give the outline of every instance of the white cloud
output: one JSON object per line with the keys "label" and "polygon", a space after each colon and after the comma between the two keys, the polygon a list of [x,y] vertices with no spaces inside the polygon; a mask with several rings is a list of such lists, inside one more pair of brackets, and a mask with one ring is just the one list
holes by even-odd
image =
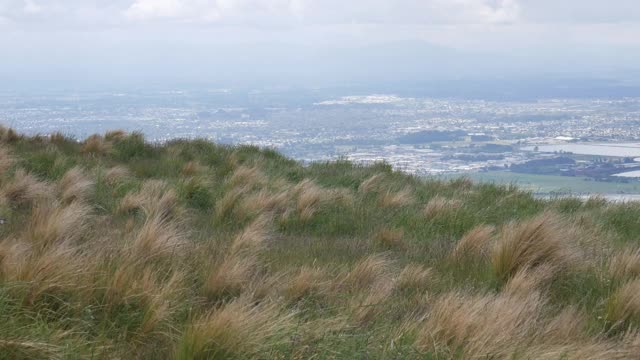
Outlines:
{"label": "white cloud", "polygon": [[23,8],[25,13],[29,14],[30,13],[37,13],[41,12],[43,8],[34,1],[32,0],[25,0],[24,8]]}
{"label": "white cloud", "polygon": [[[284,26],[304,26],[350,24],[437,25],[465,24],[544,23],[599,23],[640,22],[640,3],[636,0],[528,0],[0,0],[0,17],[10,20],[18,26],[62,27],[111,25],[118,24],[123,25],[142,22],[180,22],[244,26],[248,27],[269,25]],[[82,16],[88,13],[93,15],[88,20]]]}
{"label": "white cloud", "polygon": [[226,24],[245,25],[281,24],[286,25],[294,23],[306,25],[329,24],[347,24],[351,23],[366,24],[384,23],[393,24],[435,24],[458,23],[501,23],[518,21],[520,9],[516,0],[361,0],[345,1],[341,0],[137,0],[123,12],[129,20],[146,20],[166,18],[175,19],[191,22],[218,22]]}

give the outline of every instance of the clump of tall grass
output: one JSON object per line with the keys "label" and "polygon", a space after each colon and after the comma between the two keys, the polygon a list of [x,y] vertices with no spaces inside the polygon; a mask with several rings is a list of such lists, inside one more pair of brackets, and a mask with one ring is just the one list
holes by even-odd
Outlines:
{"label": "clump of tall grass", "polygon": [[104,174],[104,178],[106,182],[110,185],[116,185],[124,181],[129,178],[130,178],[131,174],[129,170],[124,166],[120,165],[116,165],[106,170]]}
{"label": "clump of tall grass", "polygon": [[38,180],[35,176],[28,173],[21,169],[18,169],[11,180],[6,183],[1,190],[3,196],[8,202],[12,206],[29,205],[33,204],[37,200],[50,198],[52,194],[52,188],[49,183]]}
{"label": "clump of tall grass", "polygon": [[288,342],[287,336],[292,333],[295,325],[292,313],[288,313],[274,303],[263,303],[256,305],[246,298],[240,298],[222,305],[208,313],[194,319],[184,333],[177,346],[175,358],[180,359],[246,358],[259,357],[269,357],[269,352],[277,346]]}
{"label": "clump of tall grass", "polygon": [[0,278],[8,284],[12,284],[12,289],[16,296],[20,296],[25,304],[32,305],[41,300],[43,295],[48,294],[54,296],[58,295],[62,292],[71,293],[76,291],[83,285],[80,279],[86,269],[84,261],[76,249],[64,244],[53,247],[42,249],[27,243],[5,240],[0,245]]}
{"label": "clump of tall grass", "polygon": [[258,256],[260,252],[264,250],[268,236],[268,232],[270,224],[270,220],[265,214],[256,219],[238,234],[233,240],[228,251],[222,259],[210,269],[208,275],[204,281],[203,290],[206,296],[211,300],[222,298],[226,296],[236,296],[246,289],[251,281],[256,277],[259,265]]}
{"label": "clump of tall grass", "polygon": [[464,358],[508,358],[519,347],[527,343],[534,335],[540,324],[542,310],[546,303],[545,299],[535,292],[525,297],[515,297],[505,294],[483,294],[477,295],[456,291],[442,294],[433,304],[426,320],[417,335],[415,344],[418,349],[448,356],[460,355]]}
{"label": "clump of tall grass", "polygon": [[341,284],[342,286],[346,286],[346,290],[362,290],[370,287],[379,280],[385,279],[389,279],[391,263],[387,256],[381,255],[370,255],[358,261],[347,274]]}
{"label": "clump of tall grass", "polygon": [[67,203],[73,201],[84,201],[91,195],[94,185],[94,181],[88,177],[80,167],[74,167],[66,172],[59,182],[60,197],[62,201]]}
{"label": "clump of tall grass", "polygon": [[425,290],[436,282],[436,277],[432,269],[420,264],[408,264],[400,272],[395,281],[396,290],[397,289],[404,292],[410,291],[415,292]]}
{"label": "clump of tall grass", "polygon": [[267,239],[268,239],[271,221],[268,216],[263,214],[257,218],[241,231],[233,240],[229,252],[231,256],[248,255],[255,255],[265,248]]}
{"label": "clump of tall grass", "polygon": [[455,199],[448,199],[444,197],[437,195],[428,202],[423,209],[423,214],[428,218],[433,218],[444,215],[448,214],[458,209],[462,206],[462,201]]}
{"label": "clump of tall grass", "polygon": [[196,161],[188,161],[183,167],[181,173],[185,176],[195,176],[200,175],[206,172],[207,168],[208,167],[204,166]]}
{"label": "clump of tall grass", "polygon": [[520,223],[512,223],[503,227],[499,236],[492,249],[491,256],[494,272],[499,279],[506,281],[522,269],[533,268],[545,264],[552,266],[558,271],[566,270],[577,264],[580,257],[579,250],[575,245],[574,240],[570,238],[571,233],[567,231],[567,226],[557,215],[546,213]]}
{"label": "clump of tall grass", "polygon": [[99,135],[92,135],[85,140],[82,145],[81,151],[87,154],[103,156],[109,154],[112,149],[112,143],[105,140],[105,138]]}
{"label": "clump of tall grass", "polygon": [[287,209],[290,196],[288,191],[281,191],[274,193],[265,189],[250,194],[243,198],[239,206],[242,210],[242,213],[253,215],[263,212],[271,212],[282,213]]}
{"label": "clump of tall grass", "polygon": [[382,174],[376,174],[363,181],[359,186],[358,191],[364,193],[372,192],[373,191],[377,191],[384,180],[386,175]]}
{"label": "clump of tall grass", "polygon": [[406,248],[406,244],[404,241],[404,230],[401,228],[392,228],[384,227],[376,232],[374,235],[374,239],[375,243],[380,245],[383,247],[391,249],[402,249]]}
{"label": "clump of tall grass", "polygon": [[636,279],[627,282],[614,292],[609,298],[606,305],[606,318],[610,325],[610,327],[620,330],[628,326],[636,326],[640,325],[640,279]]}
{"label": "clump of tall grass", "polygon": [[104,138],[107,141],[112,142],[121,140],[125,138],[126,138],[127,134],[124,130],[113,130],[105,133]]}
{"label": "clump of tall grass", "polygon": [[148,258],[172,256],[180,256],[183,249],[186,245],[185,237],[176,224],[160,214],[148,217],[135,237],[132,242],[132,248],[139,258]]}
{"label": "clump of tall grass", "polygon": [[410,188],[406,188],[397,192],[387,191],[381,194],[378,200],[378,206],[382,208],[394,208],[407,206],[412,204],[415,202],[415,198],[413,192]]}
{"label": "clump of tall grass", "polygon": [[489,246],[496,228],[490,225],[478,225],[464,234],[464,235],[457,243],[452,253],[453,258],[460,260],[471,257],[482,257],[480,258],[488,257],[489,253]]}
{"label": "clump of tall grass", "polygon": [[313,267],[303,266],[292,276],[290,278],[285,287],[284,292],[285,297],[291,301],[297,301],[308,295],[320,295],[326,287],[328,274],[324,269]]}
{"label": "clump of tall grass", "polygon": [[249,190],[258,187],[264,186],[267,182],[267,178],[263,172],[257,167],[249,167],[242,165],[235,169],[235,170],[227,180],[227,185],[232,188],[236,187],[240,187],[246,190]]}
{"label": "clump of tall grass", "polygon": [[315,184],[312,180],[306,179],[295,186],[292,191],[297,196],[296,207],[301,220],[305,221],[309,220],[322,205],[331,200],[331,193]]}
{"label": "clump of tall grass", "polygon": [[92,211],[88,205],[79,202],[75,202],[65,206],[54,203],[41,203],[33,208],[28,225],[25,229],[21,238],[33,245],[43,248],[75,243],[84,235],[87,228]]}
{"label": "clump of tall grass", "polygon": [[175,192],[166,182],[158,180],[146,180],[139,192],[128,193],[121,201],[119,207],[119,212],[128,212],[134,210],[141,210],[149,217],[158,216],[163,219],[171,217],[175,213],[177,206],[177,196]]}
{"label": "clump of tall grass", "polygon": [[628,247],[614,253],[609,257],[608,270],[610,276],[616,279],[624,279],[638,277],[640,274],[640,248]]}
{"label": "clump of tall grass", "polygon": [[388,301],[393,293],[394,285],[392,281],[379,280],[373,283],[369,290],[355,294],[349,301],[350,317],[355,323],[362,326],[370,323],[376,319],[382,313],[388,309]]}
{"label": "clump of tall grass", "polygon": [[549,285],[550,281],[556,273],[556,269],[551,264],[543,264],[533,268],[522,268],[509,279],[505,285],[503,291],[511,295],[518,296],[527,296],[533,292],[546,290],[546,286]]}

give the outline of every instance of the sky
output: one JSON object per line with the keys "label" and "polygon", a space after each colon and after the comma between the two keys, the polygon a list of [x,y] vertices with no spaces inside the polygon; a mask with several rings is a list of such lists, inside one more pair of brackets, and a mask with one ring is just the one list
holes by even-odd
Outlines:
{"label": "sky", "polygon": [[227,86],[236,84],[277,85],[320,85],[325,83],[526,77],[555,75],[624,78],[640,72],[640,0],[276,0],[0,0],[0,79],[6,84],[122,83],[142,85],[199,82]]}

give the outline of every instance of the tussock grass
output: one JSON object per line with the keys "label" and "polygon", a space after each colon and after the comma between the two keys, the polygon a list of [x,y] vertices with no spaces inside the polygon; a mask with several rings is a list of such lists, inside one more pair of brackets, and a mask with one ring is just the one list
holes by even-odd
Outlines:
{"label": "tussock grass", "polygon": [[410,264],[405,266],[399,274],[395,282],[396,288],[401,291],[411,291],[416,292],[428,289],[428,287],[436,283],[437,279],[432,269],[418,264]]}
{"label": "tussock grass", "polygon": [[398,192],[388,191],[380,195],[378,202],[378,206],[384,208],[391,208],[407,206],[415,202],[415,198],[411,189],[406,188]]}
{"label": "tussock grass", "polygon": [[320,295],[327,290],[328,283],[327,279],[328,275],[326,270],[319,268],[305,267],[301,267],[296,274],[292,276],[286,285],[285,290],[285,297],[291,301],[297,301],[306,296],[313,295]]}
{"label": "tussock grass", "polygon": [[142,134],[117,131],[79,141],[61,135],[26,137],[0,126],[0,358],[171,358],[302,359],[311,358],[476,359],[635,359],[640,351],[639,258],[640,204],[613,204],[597,198],[586,202],[536,199],[515,187],[473,183],[467,179],[448,181],[420,178],[393,171],[388,164],[359,165],[344,161],[301,165],[271,150],[248,146],[216,145],[204,140],[177,140],[162,144],[146,143]]}
{"label": "tussock grass", "polygon": [[88,224],[89,217],[91,216],[91,208],[84,204],[75,202],[65,206],[52,203],[43,203],[36,206],[32,211],[28,225],[22,234],[22,238],[30,244],[43,248],[65,244],[71,244],[76,242],[83,236]]}
{"label": "tussock grass", "polygon": [[249,299],[239,298],[212,311],[196,319],[185,332],[177,347],[176,358],[181,359],[243,358],[260,357],[268,357],[268,352],[278,345],[285,343],[287,334],[291,333],[295,324],[292,319],[292,314],[285,312],[276,304],[268,303],[257,305],[253,305]]}
{"label": "tussock grass", "polygon": [[423,210],[425,217],[429,219],[434,218],[439,216],[443,216],[456,210],[460,208],[462,204],[459,200],[452,199],[448,199],[438,195],[431,199],[425,206]]}
{"label": "tussock grass", "polygon": [[116,185],[124,181],[130,177],[130,171],[124,166],[119,165],[110,168],[105,171],[104,176],[107,183],[112,186]]}
{"label": "tussock grass", "polygon": [[155,180],[148,180],[144,182],[140,191],[128,194],[121,200],[119,208],[120,212],[129,212],[135,210],[141,210],[149,217],[157,216],[162,219],[170,218],[175,213],[177,206],[177,196],[174,190],[170,188],[166,182]]}
{"label": "tussock grass", "polygon": [[92,135],[86,139],[83,143],[81,150],[84,153],[94,155],[99,155],[101,156],[106,155],[112,151],[112,143],[108,141],[103,137],[99,135]]}
{"label": "tussock grass", "polygon": [[625,279],[638,277],[640,274],[640,248],[632,247],[628,247],[616,252],[610,257],[608,265],[608,270],[611,277],[615,279]]}
{"label": "tussock grass", "polygon": [[612,294],[608,300],[606,306],[606,318],[610,323],[611,327],[619,329],[628,326],[636,326],[640,325],[640,279],[636,279],[628,282],[623,285]]}
{"label": "tussock grass", "polygon": [[383,247],[391,249],[403,249],[407,247],[404,241],[404,230],[402,229],[383,228],[374,233],[374,241]]}
{"label": "tussock grass", "polygon": [[493,247],[491,255],[493,267],[497,277],[503,280],[507,280],[521,270],[532,268],[545,264],[552,266],[558,270],[568,270],[578,262],[580,257],[579,251],[570,235],[564,222],[558,216],[551,213],[546,213],[521,223],[514,223],[506,225],[502,230],[499,238]]}
{"label": "tussock grass", "polygon": [[460,260],[465,260],[465,258],[474,257],[484,258],[489,256],[489,246],[496,227],[489,225],[479,225],[467,232],[457,243],[452,253],[453,258]]}
{"label": "tussock grass", "polygon": [[86,200],[92,193],[94,185],[94,181],[88,177],[80,167],[74,167],[66,172],[60,181],[59,186],[61,194],[60,196],[63,202],[80,201]]}
{"label": "tussock grass", "polygon": [[45,199],[51,196],[53,190],[50,184],[39,180],[34,176],[25,172],[24,170],[18,169],[15,173],[13,179],[6,183],[2,188],[2,194],[11,206],[32,205],[37,200]]}

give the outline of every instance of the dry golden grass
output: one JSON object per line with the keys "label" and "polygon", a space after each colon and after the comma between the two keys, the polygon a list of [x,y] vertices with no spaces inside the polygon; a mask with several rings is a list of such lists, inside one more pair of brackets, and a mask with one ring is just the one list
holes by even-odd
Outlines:
{"label": "dry golden grass", "polygon": [[[34,341],[29,339],[22,339],[14,337],[10,339],[0,339],[0,352],[8,359],[48,359],[52,360],[63,359],[63,347],[61,346],[50,343],[38,341]],[[63,336],[59,336],[52,340],[56,341],[62,340]]]}
{"label": "dry golden grass", "polygon": [[374,283],[368,291],[357,294],[349,300],[350,317],[352,321],[361,326],[367,325],[373,321],[389,307],[388,301],[393,293],[394,285],[391,281],[382,280]]}
{"label": "dry golden grass", "polygon": [[461,201],[454,199],[448,199],[441,196],[437,195],[430,200],[425,206],[423,210],[424,216],[428,218],[433,218],[449,214],[454,211],[460,208],[462,205]]}
{"label": "dry golden grass", "polygon": [[55,247],[50,247],[46,249],[37,249],[25,243],[4,240],[0,245],[0,255],[1,277],[4,281],[15,284],[15,290],[22,292],[22,296],[25,303],[32,305],[40,299],[43,294],[50,294],[54,295],[61,291],[70,292],[77,291],[81,285],[79,281],[80,277],[86,269],[82,258],[73,248],[61,244]]}
{"label": "dry golden grass", "polygon": [[409,264],[403,268],[396,279],[395,284],[396,288],[401,291],[422,291],[427,289],[432,284],[436,283],[436,278],[432,269],[419,264]]}
{"label": "dry golden grass", "polygon": [[319,268],[305,266],[300,268],[296,274],[289,279],[285,286],[284,295],[289,301],[297,301],[308,295],[318,295],[324,292],[327,285],[327,279],[328,275],[326,270]]}
{"label": "dry golden grass", "polygon": [[452,253],[452,258],[460,260],[470,257],[475,257],[486,258],[489,254],[489,246],[496,228],[490,225],[478,225],[466,233],[457,243]]}
{"label": "dry golden grass", "polygon": [[107,183],[112,186],[119,184],[128,179],[131,175],[130,171],[125,166],[117,165],[106,170],[104,174],[104,178]]}
{"label": "dry golden grass", "polygon": [[256,275],[258,264],[256,257],[252,256],[246,257],[228,257],[214,267],[206,278],[203,287],[204,296],[212,300],[218,299],[227,296],[237,296],[245,290]]}
{"label": "dry golden grass", "polygon": [[589,320],[584,312],[573,305],[563,309],[549,320],[539,332],[539,340],[548,344],[568,344],[578,342],[588,341],[589,337],[587,330]]}
{"label": "dry golden grass", "polygon": [[58,246],[76,243],[84,234],[88,226],[88,222],[91,216],[92,211],[89,206],[78,202],[75,202],[64,206],[54,203],[42,203],[33,208],[28,225],[25,229],[22,235],[22,239],[33,246],[44,248],[52,246]]}
{"label": "dry golden grass", "polygon": [[88,177],[80,167],[74,167],[66,172],[58,184],[59,185],[60,197],[63,202],[82,201],[86,200],[92,194],[94,187],[94,181]]}
{"label": "dry golden grass", "polygon": [[299,216],[302,221],[308,221],[322,205],[332,200],[333,197],[331,193],[315,184],[312,180],[306,179],[295,186],[292,191],[297,196],[296,206]]}
{"label": "dry golden grass", "polygon": [[24,170],[18,169],[15,173],[13,179],[4,185],[1,190],[4,197],[11,206],[30,205],[38,200],[50,198],[53,193],[51,185],[45,182],[40,181],[34,176],[25,172]]}
{"label": "dry golden grass", "polygon": [[123,212],[127,212],[138,209],[144,211],[148,217],[158,216],[163,219],[171,218],[175,213],[177,206],[177,196],[174,190],[168,186],[167,182],[156,180],[146,180],[139,192],[129,193],[121,200],[118,211]]}
{"label": "dry golden grass", "polygon": [[206,172],[207,171],[207,167],[195,161],[188,161],[183,167],[181,173],[185,176],[193,176],[200,175]]}
{"label": "dry golden grass", "polygon": [[386,256],[380,255],[370,255],[358,261],[348,273],[340,285],[345,286],[347,290],[355,290],[357,291],[369,288],[375,283],[384,279],[390,279],[391,261]]}
{"label": "dry golden grass", "polygon": [[230,256],[254,255],[258,253],[266,247],[266,242],[269,235],[271,223],[271,219],[267,216],[263,214],[257,218],[238,234],[233,240],[231,244],[230,251]]}
{"label": "dry golden grass", "polygon": [[608,272],[611,277],[617,279],[624,279],[638,277],[640,274],[640,248],[628,247],[616,252],[609,257]]}
{"label": "dry golden grass", "polygon": [[132,242],[132,249],[139,258],[151,258],[161,256],[174,256],[178,257],[182,255],[182,250],[187,244],[185,235],[183,234],[175,223],[157,214],[146,219],[144,224],[136,235]]}
{"label": "dry golden grass", "polygon": [[267,178],[261,170],[257,167],[249,167],[242,165],[237,167],[227,181],[227,185],[231,187],[239,187],[248,190],[252,189],[256,187],[263,186],[268,182]]}
{"label": "dry golden grass", "polygon": [[109,154],[112,150],[112,143],[108,141],[103,137],[99,135],[92,135],[84,141],[81,149],[82,153],[94,155],[98,155],[103,156]]}
{"label": "dry golden grass", "polygon": [[407,206],[413,204],[415,200],[413,192],[410,188],[406,188],[402,190],[397,192],[388,191],[381,194],[378,200],[378,206],[382,208],[394,208]]}
{"label": "dry golden grass", "polygon": [[366,193],[379,190],[381,184],[384,180],[386,175],[382,174],[376,174],[365,180],[361,183],[358,189],[359,192]]}
{"label": "dry golden grass", "polygon": [[393,249],[403,249],[407,247],[404,241],[404,230],[400,228],[388,228],[386,227],[379,230],[374,234],[373,238],[375,243],[383,247]]}
{"label": "dry golden grass", "polygon": [[617,329],[623,329],[627,326],[632,325],[640,325],[640,279],[636,279],[630,281],[623,285],[612,294],[608,300],[606,306],[606,318],[610,324],[611,327]]}
{"label": "dry golden grass", "polygon": [[214,310],[194,320],[181,339],[176,354],[176,359],[210,359],[239,357],[240,358],[251,358],[258,355],[262,357],[276,345],[287,341],[287,336],[292,330],[295,324],[292,318],[293,313],[287,313],[274,303],[263,303],[255,306],[249,298],[239,298]]}
{"label": "dry golden grass", "polygon": [[545,288],[556,273],[556,269],[551,264],[543,264],[532,268],[529,267],[521,269],[510,278],[505,285],[503,291],[508,294],[515,296],[528,296],[531,292],[546,290]]}
{"label": "dry golden grass", "polygon": [[514,353],[516,349],[530,341],[535,335],[536,330],[540,324],[540,314],[545,304],[545,300],[535,292],[526,297],[515,297],[505,294],[473,295],[457,291],[441,295],[435,302],[427,318],[416,338],[416,347],[422,351],[432,351],[436,353],[451,356],[458,354],[465,358],[507,358]]}
{"label": "dry golden grass", "polygon": [[499,279],[507,280],[521,270],[535,267],[546,263],[559,271],[566,270],[577,264],[580,257],[579,251],[566,230],[566,226],[558,216],[550,213],[546,213],[521,223],[514,223],[504,226],[492,250],[491,257],[494,271]]}
{"label": "dry golden grass", "polygon": [[243,219],[250,214],[235,211],[239,204],[244,193],[243,189],[233,189],[226,192],[223,197],[216,202],[215,207],[215,216],[219,219],[224,219],[229,217],[234,213],[238,219]]}
{"label": "dry golden grass", "polygon": [[110,142],[122,140],[129,135],[123,130],[113,130],[105,133],[104,137],[106,141],[110,141]]}
{"label": "dry golden grass", "polygon": [[239,206],[241,212],[250,215],[254,215],[263,212],[274,212],[281,213],[285,211],[288,205],[289,199],[289,193],[286,191],[281,191],[273,194],[271,191],[264,189],[246,196],[242,199]]}

